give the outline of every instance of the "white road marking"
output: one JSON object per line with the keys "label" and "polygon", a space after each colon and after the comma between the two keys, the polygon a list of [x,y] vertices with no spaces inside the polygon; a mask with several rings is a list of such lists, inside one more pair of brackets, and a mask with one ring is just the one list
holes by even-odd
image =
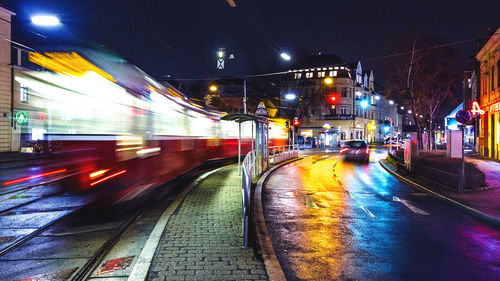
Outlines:
{"label": "white road marking", "polygon": [[365,207],[361,205],[360,207],[369,215],[371,216],[369,217],[376,218],[376,216],[372,213]]}
{"label": "white road marking", "polygon": [[424,215],[430,215],[430,214],[415,206],[414,206],[406,200],[398,198],[399,197],[393,196],[393,201],[400,202],[410,209],[413,212],[417,214]]}
{"label": "white road marking", "polygon": [[177,208],[184,198],[194,186],[196,186],[201,180],[205,178],[209,175],[223,168],[223,167],[208,172],[201,176],[187,188],[182,191],[164,212],[160,218],[152,231],[133,268],[127,280],[130,281],[145,280],[152,262],[152,260],[161,237],[171,215]]}

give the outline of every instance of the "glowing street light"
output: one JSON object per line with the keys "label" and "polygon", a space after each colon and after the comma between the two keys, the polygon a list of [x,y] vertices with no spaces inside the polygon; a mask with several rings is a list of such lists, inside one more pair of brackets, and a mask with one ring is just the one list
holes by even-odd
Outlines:
{"label": "glowing street light", "polygon": [[400,110],[404,110],[404,107],[402,105],[400,108],[402,109]]}
{"label": "glowing street light", "polygon": [[210,92],[216,92],[218,89],[217,85],[210,85],[209,88]]}
{"label": "glowing street light", "polygon": [[380,100],[380,96],[375,96],[376,101],[377,100]]}
{"label": "glowing street light", "polygon": [[410,110],[408,110],[408,114],[412,114],[412,111]]}
{"label": "glowing street light", "polygon": [[290,61],[291,60],[291,56],[288,54],[284,52],[280,54],[281,58],[286,61]]}
{"label": "glowing street light", "polygon": [[330,77],[326,77],[324,80],[325,84],[328,84],[329,85],[333,83],[333,79]]}
{"label": "glowing street light", "polygon": [[390,100],[389,103],[391,105],[395,104],[394,103],[394,101]]}
{"label": "glowing street light", "polygon": [[367,100],[363,100],[360,102],[360,106],[364,109],[366,109],[369,105],[368,101]]}
{"label": "glowing street light", "polygon": [[39,26],[43,26],[48,27],[61,25],[59,20],[56,16],[48,15],[38,15],[31,17],[31,19],[32,23]]}
{"label": "glowing street light", "polygon": [[362,96],[362,93],[359,91],[358,90],[355,94],[357,95],[355,96]]}
{"label": "glowing street light", "polygon": [[289,93],[285,95],[285,99],[288,100],[294,100],[296,99],[296,95],[293,93]]}

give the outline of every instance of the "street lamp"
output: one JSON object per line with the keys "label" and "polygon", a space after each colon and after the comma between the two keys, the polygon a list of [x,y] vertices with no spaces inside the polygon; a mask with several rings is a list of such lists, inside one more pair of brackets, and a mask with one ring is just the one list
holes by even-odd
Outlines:
{"label": "street lamp", "polygon": [[360,106],[364,109],[366,109],[369,105],[368,101],[367,100],[363,100],[360,102]]}
{"label": "street lamp", "polygon": [[280,55],[282,59],[286,61],[290,61],[291,60],[291,56],[288,54],[284,52],[283,51]]}
{"label": "street lamp", "polygon": [[333,79],[330,77],[326,77],[324,80],[325,84],[331,85],[333,83]]}
{"label": "street lamp", "polygon": [[210,85],[209,88],[210,92],[216,92],[218,89],[217,85]]}
{"label": "street lamp", "polygon": [[38,26],[42,26],[47,27],[56,26],[60,25],[60,21],[59,20],[56,16],[48,15],[36,15],[32,17],[31,18],[32,23]]}
{"label": "street lamp", "polygon": [[289,93],[285,95],[285,99],[288,100],[292,100],[296,99],[296,95],[293,93]]}
{"label": "street lamp", "polygon": [[389,103],[391,105],[395,104],[394,103],[394,101],[390,100]]}

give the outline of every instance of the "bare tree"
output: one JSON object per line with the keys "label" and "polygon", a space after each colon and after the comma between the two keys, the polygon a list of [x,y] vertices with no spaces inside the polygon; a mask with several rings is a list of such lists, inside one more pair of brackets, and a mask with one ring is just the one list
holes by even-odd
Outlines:
{"label": "bare tree", "polygon": [[458,70],[456,53],[451,48],[439,48],[435,47],[439,43],[438,39],[430,37],[415,37],[411,38],[402,38],[394,43],[394,56],[391,57],[386,65],[386,95],[404,105],[408,108],[412,110],[412,116],[417,126],[419,145],[422,149],[422,135],[423,129],[428,125],[431,132],[429,135],[433,135],[435,118],[439,117],[444,103],[452,97],[452,92],[460,78],[460,74]]}

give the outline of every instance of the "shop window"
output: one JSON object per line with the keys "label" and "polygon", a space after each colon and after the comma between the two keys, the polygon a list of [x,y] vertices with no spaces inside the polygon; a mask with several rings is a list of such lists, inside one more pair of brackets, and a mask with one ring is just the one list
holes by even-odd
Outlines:
{"label": "shop window", "polygon": [[497,114],[497,121],[496,128],[497,132],[496,133],[497,139],[496,143],[499,144],[500,144],[500,112],[498,113]]}

